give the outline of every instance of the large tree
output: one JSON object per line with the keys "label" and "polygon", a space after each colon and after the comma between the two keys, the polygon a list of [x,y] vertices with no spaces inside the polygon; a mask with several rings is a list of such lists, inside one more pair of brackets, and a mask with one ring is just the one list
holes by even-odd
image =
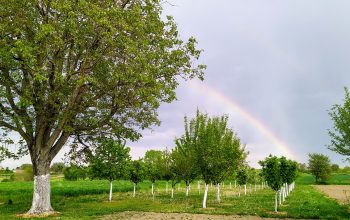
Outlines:
{"label": "large tree", "polygon": [[347,156],[347,160],[350,160],[350,96],[349,92],[347,88],[345,88],[345,98],[343,104],[335,104],[332,108],[329,114],[334,123],[333,130],[329,130],[329,134],[331,138],[331,143],[328,148],[342,155]]}
{"label": "large tree", "polygon": [[85,144],[83,149],[88,148],[87,141],[101,135],[111,135],[116,137],[135,140],[140,137],[139,130],[158,123],[157,110],[161,102],[172,102],[175,98],[175,89],[181,76],[186,79],[196,77],[202,78],[204,65],[197,65],[194,61],[199,58],[200,51],[195,48],[196,41],[192,38],[185,42],[179,39],[176,25],[171,17],[163,18],[161,1],[157,0],[74,1],[62,0],[0,0],[0,128],[3,135],[13,132],[18,133],[25,143],[25,147],[31,158],[35,177],[32,207],[28,213],[37,214],[53,211],[50,200],[50,181],[49,171],[50,163],[69,139]]}

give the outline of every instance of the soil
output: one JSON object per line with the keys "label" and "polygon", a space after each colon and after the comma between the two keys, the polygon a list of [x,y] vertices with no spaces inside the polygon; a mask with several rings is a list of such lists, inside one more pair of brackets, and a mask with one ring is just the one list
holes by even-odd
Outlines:
{"label": "soil", "polygon": [[328,197],[336,199],[340,204],[350,204],[350,185],[314,185],[315,188],[319,191],[327,195]]}
{"label": "soil", "polygon": [[276,218],[264,218],[256,216],[249,216],[227,215],[216,215],[200,214],[178,213],[163,213],[147,212],[125,211],[127,212],[122,212],[110,215],[105,216],[100,220],[110,220],[119,219],[138,220],[140,219],[145,220],[151,220],[155,219],[160,220],[169,220],[167,219],[176,220],[235,220],[239,219],[252,220],[276,220]]}

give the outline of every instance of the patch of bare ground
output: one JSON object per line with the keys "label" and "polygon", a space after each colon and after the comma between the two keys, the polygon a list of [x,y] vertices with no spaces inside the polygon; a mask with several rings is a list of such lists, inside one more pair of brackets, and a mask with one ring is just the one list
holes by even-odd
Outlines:
{"label": "patch of bare ground", "polygon": [[336,199],[340,204],[350,204],[350,185],[314,185],[315,188],[319,191],[327,195],[328,197]]}
{"label": "patch of bare ground", "polygon": [[264,218],[256,216],[250,216],[228,215],[217,215],[201,214],[179,213],[163,213],[147,212],[125,211],[126,212],[122,212],[110,215],[105,216],[99,219],[104,220],[124,219],[133,220],[155,220],[153,219],[162,220],[169,220],[167,219],[176,220],[234,220],[238,219],[253,220],[276,220],[276,218]]}

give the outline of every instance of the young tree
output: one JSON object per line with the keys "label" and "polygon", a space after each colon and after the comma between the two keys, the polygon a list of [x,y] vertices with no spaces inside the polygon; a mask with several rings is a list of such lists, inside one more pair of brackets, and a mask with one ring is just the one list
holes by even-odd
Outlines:
{"label": "young tree", "polygon": [[246,186],[248,178],[248,174],[246,169],[244,168],[243,168],[239,170],[237,174],[237,181],[240,186],[244,186],[244,191],[245,195],[247,194],[247,190]]}
{"label": "young tree", "polygon": [[135,197],[136,193],[136,188],[137,184],[143,181],[146,175],[146,169],[143,161],[141,160],[134,160],[133,162],[132,160],[128,166],[129,171],[129,175],[130,181],[134,184],[133,197]]}
{"label": "young tree", "polygon": [[179,138],[175,140],[176,146],[172,153],[173,154],[173,158],[175,165],[177,167],[177,171],[178,177],[179,175],[183,181],[184,179],[186,186],[186,197],[188,196],[189,192],[189,186],[198,175],[198,167],[196,163],[194,161],[196,160],[195,156],[195,152],[193,147],[191,147],[191,142],[189,142],[184,136],[181,138]]}
{"label": "young tree", "polygon": [[325,155],[316,153],[308,154],[309,158],[308,164],[310,172],[314,175],[317,183],[322,182],[324,182],[330,178],[331,172],[331,165],[329,157]]}
{"label": "young tree", "polygon": [[201,51],[196,49],[196,41],[192,38],[185,42],[180,40],[175,22],[171,17],[162,16],[162,1],[133,0],[113,1],[72,1],[44,0],[26,1],[8,0],[0,9],[0,37],[0,126],[3,136],[13,131],[20,135],[31,158],[35,175],[32,207],[28,214],[39,214],[53,211],[50,200],[50,191],[49,168],[51,162],[69,139],[74,139],[88,148],[87,141],[102,135],[112,135],[117,138],[135,140],[140,137],[139,130],[159,124],[156,112],[161,102],[171,102],[176,98],[175,93],[180,77],[187,79],[198,77],[202,79],[204,66],[195,64]]}
{"label": "young tree", "polygon": [[172,177],[171,162],[172,164],[171,153],[168,149],[164,149],[166,150],[162,151],[163,155],[163,159],[164,163],[162,165],[162,170],[163,176],[162,176],[165,181],[166,179],[166,193],[168,193],[168,183],[171,179]]}
{"label": "young tree", "polygon": [[332,164],[331,166],[332,172],[338,172],[340,168],[338,164]]}
{"label": "young tree", "polygon": [[232,130],[228,128],[228,117],[226,116],[209,118],[206,114],[202,114],[197,110],[196,118],[191,120],[188,124],[187,118],[185,116],[185,133],[181,138],[182,143],[193,148],[195,159],[193,163],[197,164],[199,172],[205,183],[205,188],[203,200],[203,208],[206,208],[206,203],[208,191],[208,184],[211,183],[217,184],[217,201],[220,202],[220,184],[228,175],[232,173],[245,158],[246,155],[244,149],[241,145],[240,140]]}
{"label": "young tree", "polygon": [[350,104],[350,95],[348,90],[345,86],[345,95],[344,104],[337,104],[333,105],[329,113],[330,116],[334,123],[333,127],[333,131],[329,130],[328,132],[331,138],[331,143],[328,147],[329,149],[347,157],[350,162]]}
{"label": "young tree", "polygon": [[154,196],[154,185],[155,181],[161,179],[163,175],[163,164],[164,162],[163,155],[162,151],[156,150],[149,150],[145,153],[145,157],[143,159],[146,168],[147,176],[150,180],[152,185],[150,186],[152,187],[151,190],[152,195]]}
{"label": "young tree", "polygon": [[125,141],[124,143],[120,140],[114,140],[110,138],[103,138],[99,141],[99,145],[89,158],[90,162],[90,166],[91,178],[108,179],[110,184],[109,201],[113,200],[112,199],[113,186],[112,184],[113,180],[119,179],[125,176],[127,172],[127,166],[131,158],[129,154],[131,148],[125,147]]}
{"label": "young tree", "polygon": [[71,181],[75,181],[79,179],[81,179],[83,180],[87,178],[88,174],[88,170],[86,167],[82,167],[78,166],[75,164],[71,164],[70,166],[66,167],[63,169],[64,179],[67,180]]}
{"label": "young tree", "polygon": [[262,174],[264,178],[267,182],[268,186],[274,190],[275,192],[275,212],[277,212],[278,202],[278,194],[283,182],[282,181],[280,167],[281,169],[279,158],[270,155],[269,157],[265,158],[265,160],[261,161],[259,161],[259,163],[262,167]]}

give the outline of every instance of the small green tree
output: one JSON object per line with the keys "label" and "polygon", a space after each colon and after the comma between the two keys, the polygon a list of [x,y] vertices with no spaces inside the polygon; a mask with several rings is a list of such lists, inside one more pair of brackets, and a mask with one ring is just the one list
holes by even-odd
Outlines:
{"label": "small green tree", "polygon": [[125,143],[120,140],[114,140],[111,138],[101,138],[99,141],[99,145],[96,149],[91,155],[89,159],[90,163],[90,170],[91,178],[105,179],[109,179],[110,186],[109,201],[113,200],[112,199],[113,186],[112,184],[113,180],[121,178],[126,176],[128,162],[130,161],[130,157],[129,153],[131,148],[125,147]]}
{"label": "small green tree", "polygon": [[184,179],[186,186],[186,196],[188,196],[189,192],[189,186],[194,180],[198,175],[198,167],[196,163],[193,162],[196,160],[194,148],[191,146],[191,142],[186,139],[186,137],[182,137],[175,140],[176,146],[172,153],[173,153],[173,160],[174,160],[177,167],[178,177],[179,175],[183,181]]}
{"label": "small green tree", "polygon": [[244,186],[244,191],[245,195],[247,194],[247,190],[246,186],[248,179],[248,174],[246,168],[243,168],[239,170],[237,174],[237,181],[240,186]]}
{"label": "small green tree", "polygon": [[327,181],[330,177],[331,173],[331,165],[329,157],[325,155],[316,153],[311,153],[307,156],[309,156],[308,164],[310,172],[314,175],[317,183],[323,182]]}
{"label": "small green tree", "polygon": [[149,150],[145,153],[145,157],[143,159],[144,162],[146,167],[147,177],[150,179],[151,183],[151,192],[154,197],[154,185],[155,181],[160,179],[163,177],[164,173],[163,174],[164,170],[163,167],[164,161],[163,156],[163,152],[158,150]]}
{"label": "small green tree", "polygon": [[129,168],[129,176],[130,180],[134,185],[133,197],[135,197],[136,193],[136,188],[137,184],[143,181],[146,175],[146,169],[143,161],[141,160],[133,160],[135,161],[131,161],[128,168]]}
{"label": "small green tree", "polygon": [[275,212],[277,212],[278,202],[278,194],[283,182],[281,176],[281,172],[280,159],[275,156],[270,155],[269,157],[265,158],[265,160],[261,161],[259,161],[259,163],[262,167],[262,174],[264,178],[267,182],[268,186],[274,190],[275,192]]}
{"label": "small green tree", "polygon": [[338,172],[340,169],[339,165],[337,164],[332,164],[331,166],[332,172]]}
{"label": "small green tree", "polygon": [[193,161],[198,167],[199,174],[201,175],[205,183],[205,188],[203,200],[203,208],[206,208],[206,204],[208,191],[208,184],[212,182],[217,185],[217,202],[220,203],[220,183],[235,170],[238,166],[244,160],[246,155],[238,137],[228,126],[228,118],[226,115],[219,117],[208,118],[208,115],[197,112],[196,117],[189,122],[187,121],[187,117],[185,117],[185,134],[181,137],[182,145],[190,146],[193,150],[195,160]]}

